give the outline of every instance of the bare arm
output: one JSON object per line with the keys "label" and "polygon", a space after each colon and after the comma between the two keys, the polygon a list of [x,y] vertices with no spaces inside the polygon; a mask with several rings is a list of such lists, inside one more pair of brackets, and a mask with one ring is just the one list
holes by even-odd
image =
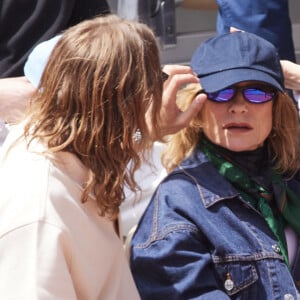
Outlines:
{"label": "bare arm", "polygon": [[281,60],[281,64],[284,76],[285,84],[286,88],[294,90],[300,92],[300,64],[297,64],[287,60]]}
{"label": "bare arm", "polygon": [[0,119],[2,119],[9,123],[13,123],[17,121],[21,117],[22,117],[25,111],[30,98],[32,94],[35,90],[34,86],[30,83],[26,77],[12,77],[10,78],[6,78],[0,79]]}

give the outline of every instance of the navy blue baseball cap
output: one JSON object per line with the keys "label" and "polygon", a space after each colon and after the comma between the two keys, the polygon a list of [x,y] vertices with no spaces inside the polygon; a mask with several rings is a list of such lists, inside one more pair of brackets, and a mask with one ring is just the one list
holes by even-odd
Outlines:
{"label": "navy blue baseball cap", "polygon": [[258,81],[272,85],[277,89],[284,92],[284,81],[279,56],[275,47],[268,41],[254,34],[246,32],[238,31],[239,32],[228,33],[216,36],[201,43],[194,53],[191,60],[191,67],[200,79],[201,86],[207,92],[215,92],[243,81]]}

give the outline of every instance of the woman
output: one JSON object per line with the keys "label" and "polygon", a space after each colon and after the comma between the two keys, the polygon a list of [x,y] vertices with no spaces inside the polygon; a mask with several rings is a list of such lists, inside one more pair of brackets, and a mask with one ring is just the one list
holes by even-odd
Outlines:
{"label": "woman", "polygon": [[23,122],[12,128],[1,150],[0,167],[1,194],[0,201],[0,278],[0,299],[139,299],[125,256],[122,243],[118,236],[117,220],[120,203],[124,200],[124,186],[134,191],[138,188],[134,178],[134,171],[139,167],[143,154],[155,140],[186,125],[191,117],[200,109],[204,96],[198,97],[188,111],[180,112],[175,102],[176,93],[181,85],[200,81],[192,73],[189,67],[168,67],[164,70],[170,75],[164,85],[159,58],[159,52],[153,32],[145,25],[120,19],[116,16],[111,15],[85,21],[65,31],[54,48],[42,76],[37,92],[33,96],[29,110]]}
{"label": "woman", "polygon": [[188,104],[187,94],[204,93],[208,96],[202,109],[190,125],[171,138],[164,157],[164,162],[170,173],[158,188],[140,222],[132,240],[131,257],[131,268],[142,299],[247,299],[252,300],[297,299],[300,275],[299,246],[300,223],[299,128],[297,112],[292,100],[285,94],[279,58],[274,47],[268,42],[252,34],[244,32],[235,32],[212,38],[200,45],[190,63],[200,79],[202,91],[198,84],[185,93],[183,107]]}

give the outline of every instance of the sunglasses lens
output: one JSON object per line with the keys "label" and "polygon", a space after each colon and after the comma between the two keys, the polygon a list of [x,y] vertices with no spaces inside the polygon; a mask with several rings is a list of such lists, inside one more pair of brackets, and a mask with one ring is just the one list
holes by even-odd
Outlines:
{"label": "sunglasses lens", "polygon": [[216,102],[223,103],[231,100],[235,96],[236,92],[237,91],[241,90],[245,99],[250,102],[260,104],[258,103],[263,103],[267,102],[271,100],[276,96],[276,92],[269,89],[259,88],[241,88],[231,87],[233,88],[228,88],[215,92],[211,93],[207,93],[207,97],[211,100]]}
{"label": "sunglasses lens", "polygon": [[254,103],[263,103],[271,100],[274,98],[275,94],[274,92],[266,91],[259,89],[254,88],[244,89],[244,96],[249,102]]}
{"label": "sunglasses lens", "polygon": [[219,91],[211,93],[207,93],[207,95],[208,99],[218,102],[226,102],[232,99],[235,93],[234,89],[230,88],[228,89],[226,89]]}

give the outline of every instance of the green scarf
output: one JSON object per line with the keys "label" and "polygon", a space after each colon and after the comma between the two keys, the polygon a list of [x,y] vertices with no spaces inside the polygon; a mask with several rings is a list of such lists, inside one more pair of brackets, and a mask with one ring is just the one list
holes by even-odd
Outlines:
{"label": "green scarf", "polygon": [[[289,265],[287,247],[284,230],[284,228],[288,223],[300,237],[300,201],[296,194],[287,186],[286,182],[282,180],[281,176],[273,171],[272,174],[272,183],[273,191],[269,192],[267,189],[250,178],[243,170],[227,160],[220,154],[216,146],[202,136],[200,146],[202,150],[207,157],[218,170],[220,174],[224,176],[240,193],[243,199],[248,202],[251,206],[260,211],[272,231],[277,239],[286,264]],[[275,199],[276,209],[272,209],[271,204]]]}

